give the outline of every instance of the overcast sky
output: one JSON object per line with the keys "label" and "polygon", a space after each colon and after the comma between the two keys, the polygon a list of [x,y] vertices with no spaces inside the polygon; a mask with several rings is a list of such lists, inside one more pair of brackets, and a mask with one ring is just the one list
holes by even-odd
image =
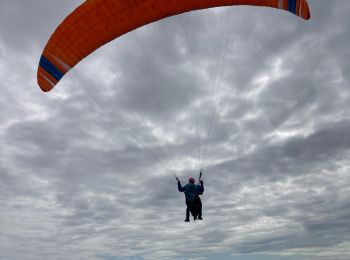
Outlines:
{"label": "overcast sky", "polygon": [[[286,12],[264,8],[240,7],[211,9],[172,17],[131,32],[96,51],[67,74],[54,90],[48,93],[42,93],[36,82],[36,72],[41,53],[49,37],[61,21],[83,1],[0,0],[0,259],[201,259],[344,260],[350,258],[350,135],[350,15],[350,0],[309,0],[312,17],[308,22]],[[175,173],[185,184],[189,176],[198,177],[200,167],[204,167],[203,221],[185,223],[185,197],[177,191]]]}

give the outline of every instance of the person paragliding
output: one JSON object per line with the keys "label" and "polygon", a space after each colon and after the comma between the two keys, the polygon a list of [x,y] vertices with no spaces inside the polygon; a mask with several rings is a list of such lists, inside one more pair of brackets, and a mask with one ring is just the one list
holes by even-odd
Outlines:
{"label": "person paragliding", "polygon": [[184,186],[182,186],[180,181],[178,177],[176,177],[179,192],[184,192],[186,200],[186,217],[185,222],[189,222],[190,220],[190,211],[195,221],[197,219],[202,220],[202,203],[200,198],[199,195],[202,195],[204,191],[204,184],[202,178],[201,180],[202,172],[200,172],[200,174],[199,181],[200,185],[196,185],[195,183],[195,179],[192,177],[189,178],[189,182]]}
{"label": "person paragliding", "polygon": [[[39,61],[37,73],[37,82],[42,91],[48,92],[52,90],[68,72],[84,59],[101,47],[125,34],[135,30],[147,24],[175,15],[192,11],[223,6],[238,6],[245,5],[255,7],[267,7],[287,11],[306,20],[310,20],[311,14],[307,0],[268,0],[264,1],[256,0],[222,0],[218,1],[198,0],[167,1],[149,0],[145,1],[125,0],[84,0],[81,5],[77,7],[63,20],[50,37],[43,50]],[[179,192],[185,192],[187,208],[185,221],[189,221],[189,211],[193,215],[194,219],[202,219],[202,205],[199,195],[202,195],[204,191],[203,181],[199,178],[200,185],[196,185],[194,179],[190,178],[188,183],[183,188],[177,177]],[[127,132],[158,161],[163,164],[156,155],[141,143],[127,127],[124,127]],[[112,117],[115,122],[118,122],[108,109],[105,109],[108,115]],[[93,98],[98,104],[98,101]]]}

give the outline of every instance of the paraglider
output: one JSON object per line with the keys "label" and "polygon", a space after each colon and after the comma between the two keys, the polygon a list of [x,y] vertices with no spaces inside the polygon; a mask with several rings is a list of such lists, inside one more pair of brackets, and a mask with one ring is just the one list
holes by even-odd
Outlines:
{"label": "paraglider", "polygon": [[189,178],[189,183],[184,186],[182,186],[180,181],[178,177],[176,177],[179,192],[184,192],[186,200],[185,199],[186,205],[186,217],[185,222],[189,222],[190,220],[189,216],[190,211],[192,216],[193,216],[194,220],[202,220],[202,204],[201,200],[199,196],[203,194],[204,190],[204,184],[202,178],[201,180],[202,172],[200,172],[200,176],[199,181],[200,185],[196,185],[195,183],[195,179],[192,177]]}
{"label": "paraglider", "polygon": [[37,75],[37,80],[40,87],[43,91],[50,91],[62,78],[67,72],[83,59],[100,47],[122,35],[148,24],[167,17],[195,10],[224,6],[247,5],[261,7],[269,7],[288,11],[306,20],[310,18],[310,13],[307,0],[195,0],[197,1],[187,0],[176,1],[160,0],[87,0],[66,17],[51,36],[44,50],[40,59]]}
{"label": "paraglider", "polygon": [[[195,0],[87,0],[65,18],[52,35],[45,47],[41,56],[37,73],[37,81],[42,91],[46,92],[52,90],[63,77],[69,71],[83,59],[105,44],[125,34],[145,25],[162,19],[171,16],[191,11],[223,6],[234,6],[243,5],[259,7],[268,7],[287,11],[306,20],[310,19],[310,12],[307,0]],[[182,186],[180,180],[176,177],[178,184],[178,190],[185,193],[187,209],[185,222],[188,222],[190,211],[195,220],[202,219],[202,204],[199,195],[202,195],[204,191],[204,185],[201,179],[201,171],[199,181],[200,185],[196,185],[194,179],[190,177],[188,185]],[[161,163],[161,161],[148,149],[142,145],[142,147]],[[135,140],[139,143],[139,140],[133,136]],[[132,132],[126,129],[128,133]]]}

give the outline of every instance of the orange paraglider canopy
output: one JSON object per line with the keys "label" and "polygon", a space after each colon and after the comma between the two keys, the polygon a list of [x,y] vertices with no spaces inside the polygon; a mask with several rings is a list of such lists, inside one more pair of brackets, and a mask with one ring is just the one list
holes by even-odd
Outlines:
{"label": "orange paraglider canopy", "polygon": [[310,11],[306,0],[195,0],[197,1],[189,0],[87,0],[70,14],[58,27],[49,40],[45,48],[41,57],[37,74],[38,84],[43,91],[50,91],[60,80],[64,75],[80,61],[100,47],[118,37],[139,27],[164,18],[189,11],[222,6],[245,5],[269,7],[288,11],[306,20],[310,18]]}

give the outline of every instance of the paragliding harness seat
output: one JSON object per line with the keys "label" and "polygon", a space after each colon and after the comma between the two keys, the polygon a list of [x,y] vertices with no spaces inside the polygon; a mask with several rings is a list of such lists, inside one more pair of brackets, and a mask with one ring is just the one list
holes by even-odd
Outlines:
{"label": "paragliding harness seat", "polygon": [[196,195],[192,201],[191,201],[186,198],[186,203],[187,207],[186,212],[186,220],[190,219],[189,218],[189,211],[193,217],[196,221],[197,218],[202,218],[202,203],[200,197],[198,196],[203,194],[201,193],[197,195]]}

